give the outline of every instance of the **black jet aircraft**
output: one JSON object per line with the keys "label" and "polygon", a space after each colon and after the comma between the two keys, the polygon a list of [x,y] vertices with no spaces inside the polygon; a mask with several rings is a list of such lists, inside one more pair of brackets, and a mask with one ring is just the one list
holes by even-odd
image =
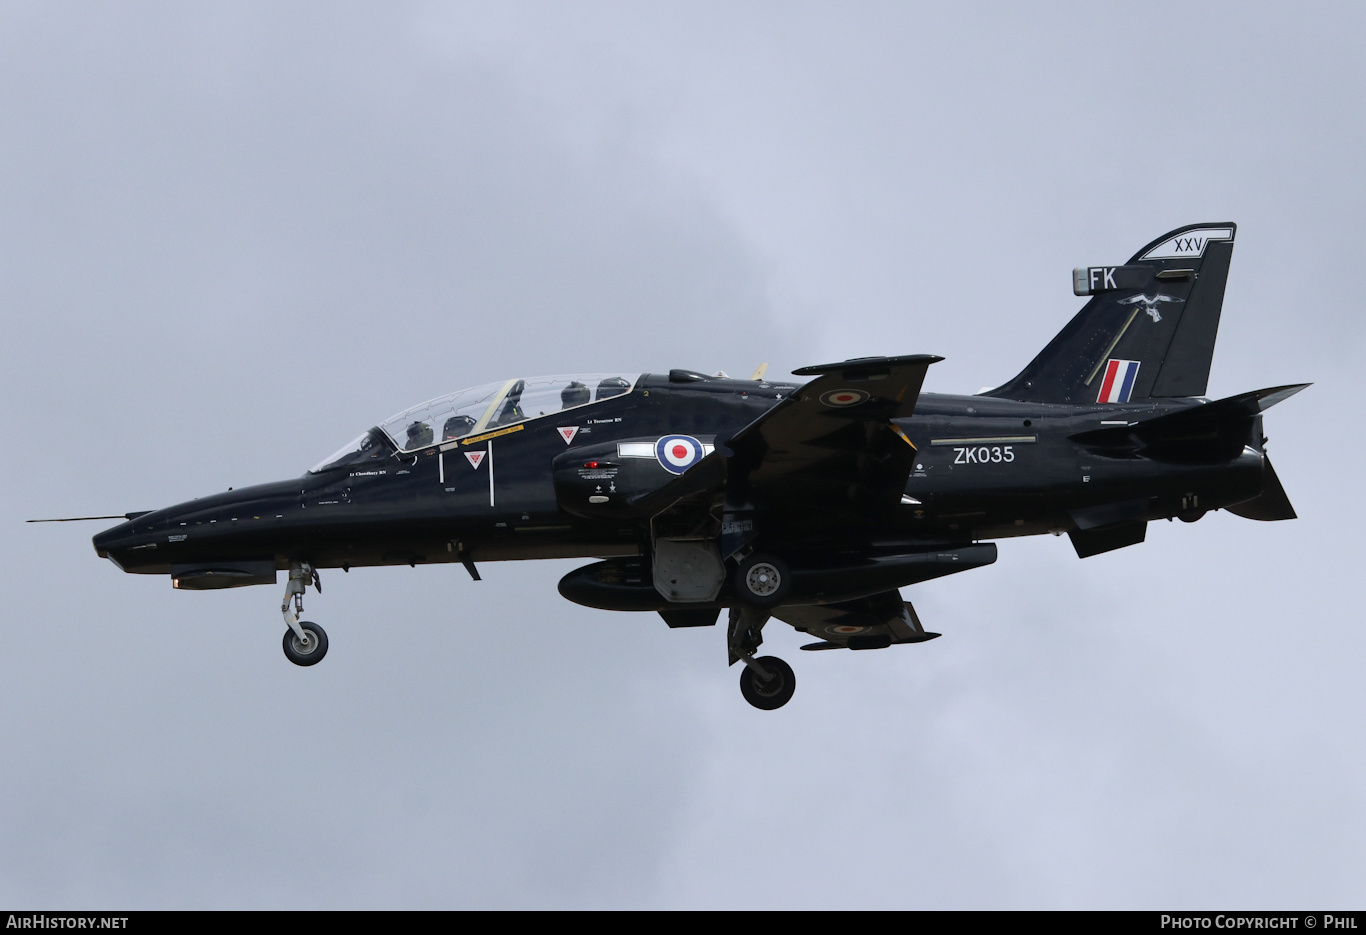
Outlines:
{"label": "black jet aircraft", "polygon": [[742,662],[741,693],[756,708],[777,709],[793,696],[795,675],[782,659],[755,656],[766,622],[775,618],[814,638],[806,650],[869,650],[933,639],[898,588],[995,562],[997,538],[1066,532],[1080,558],[1143,542],[1148,521],[1177,518],[1191,523],[1215,508],[1260,521],[1296,516],[1265,452],[1261,412],[1308,384],[1271,387],[1210,402],[1205,393],[1235,233],[1232,222],[1186,226],[1148,243],[1125,264],[1076,269],[1073,292],[1091,299],[1017,377],[973,397],[920,392],[932,355],[859,358],[794,370],[809,383],[738,379],[686,370],[519,378],[467,389],[423,403],[371,428],[299,478],[221,493],[141,514],[94,536],[95,550],[128,573],[168,575],[178,590],[201,590],[274,583],[286,571],[284,653],[296,665],[313,666],[329,649],[324,629],[300,618],[306,586],[320,586],[319,568],[459,562],[477,582],[479,563],[524,559],[595,558],[560,580],[563,597],[596,609],[658,613],[669,627],[711,626],[727,610],[729,663]]}

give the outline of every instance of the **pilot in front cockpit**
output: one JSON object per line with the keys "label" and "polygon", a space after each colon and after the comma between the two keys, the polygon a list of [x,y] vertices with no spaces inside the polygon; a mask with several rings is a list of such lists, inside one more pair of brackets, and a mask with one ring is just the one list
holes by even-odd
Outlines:
{"label": "pilot in front cockpit", "polygon": [[591,392],[587,385],[577,380],[572,380],[561,392],[562,409],[567,409],[576,406],[586,404],[591,401]]}
{"label": "pilot in front cockpit", "polygon": [[433,440],[433,430],[426,422],[415,421],[407,426],[407,440],[406,449],[410,450],[430,444]]}

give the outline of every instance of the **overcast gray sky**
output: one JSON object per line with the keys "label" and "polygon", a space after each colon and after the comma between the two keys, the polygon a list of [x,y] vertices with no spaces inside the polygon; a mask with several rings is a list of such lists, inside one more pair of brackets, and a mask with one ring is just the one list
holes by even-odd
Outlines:
{"label": "overcast gray sky", "polygon": [[[1366,896],[1366,645],[1359,605],[1361,326],[1366,146],[1360,4],[247,3],[0,3],[0,407],[10,439],[0,504],[0,904],[47,907],[1344,907]],[[451,566],[332,572],[307,606],[332,637],[326,663],[303,671],[283,660],[277,589],[173,594],[166,579],[123,575],[91,552],[95,524],[21,525],[26,517],[149,509],[229,487],[293,476],[367,426],[424,398],[507,376],[561,371],[792,368],[849,355],[938,353],[926,390],[968,393],[1011,377],[1074,313],[1070,268],[1120,260],[1181,223],[1228,220],[1240,224],[1209,395],[1308,380],[1316,386],[1268,414],[1270,450],[1301,520],[1264,525],[1217,513],[1196,524],[1152,524],[1146,544],[1079,562],[1065,538],[1003,542],[997,565],[907,590],[938,642],[874,653],[798,654],[799,636],[775,624],[765,645],[797,668],[797,698],[772,714],[743,703],[718,628],[669,632],[656,616],[597,612],[561,601],[554,584],[575,562],[489,564],[477,585]]]}

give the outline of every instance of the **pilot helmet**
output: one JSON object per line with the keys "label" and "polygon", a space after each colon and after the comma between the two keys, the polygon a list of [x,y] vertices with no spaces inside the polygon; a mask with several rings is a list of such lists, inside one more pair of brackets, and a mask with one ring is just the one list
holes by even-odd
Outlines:
{"label": "pilot helmet", "polygon": [[433,439],[433,432],[431,427],[424,422],[418,421],[413,421],[407,428],[407,439],[410,447],[418,447],[430,443]]}
{"label": "pilot helmet", "polygon": [[562,409],[587,403],[591,400],[591,392],[587,385],[578,380],[571,380],[561,392],[561,399]]}
{"label": "pilot helmet", "polygon": [[599,382],[596,395],[598,400],[614,397],[628,392],[630,388],[630,382],[621,377],[609,377],[603,379]]}

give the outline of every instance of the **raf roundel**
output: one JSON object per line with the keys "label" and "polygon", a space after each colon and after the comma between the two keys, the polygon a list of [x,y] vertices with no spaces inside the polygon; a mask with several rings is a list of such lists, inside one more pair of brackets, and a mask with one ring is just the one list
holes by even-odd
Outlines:
{"label": "raf roundel", "polygon": [[827,406],[836,407],[846,407],[856,405],[869,399],[869,393],[854,389],[838,389],[827,392],[820,397],[820,401]]}
{"label": "raf roundel", "polygon": [[702,443],[695,438],[685,435],[670,435],[659,439],[655,446],[655,454],[660,464],[671,473],[680,474],[699,461],[704,455]]}

